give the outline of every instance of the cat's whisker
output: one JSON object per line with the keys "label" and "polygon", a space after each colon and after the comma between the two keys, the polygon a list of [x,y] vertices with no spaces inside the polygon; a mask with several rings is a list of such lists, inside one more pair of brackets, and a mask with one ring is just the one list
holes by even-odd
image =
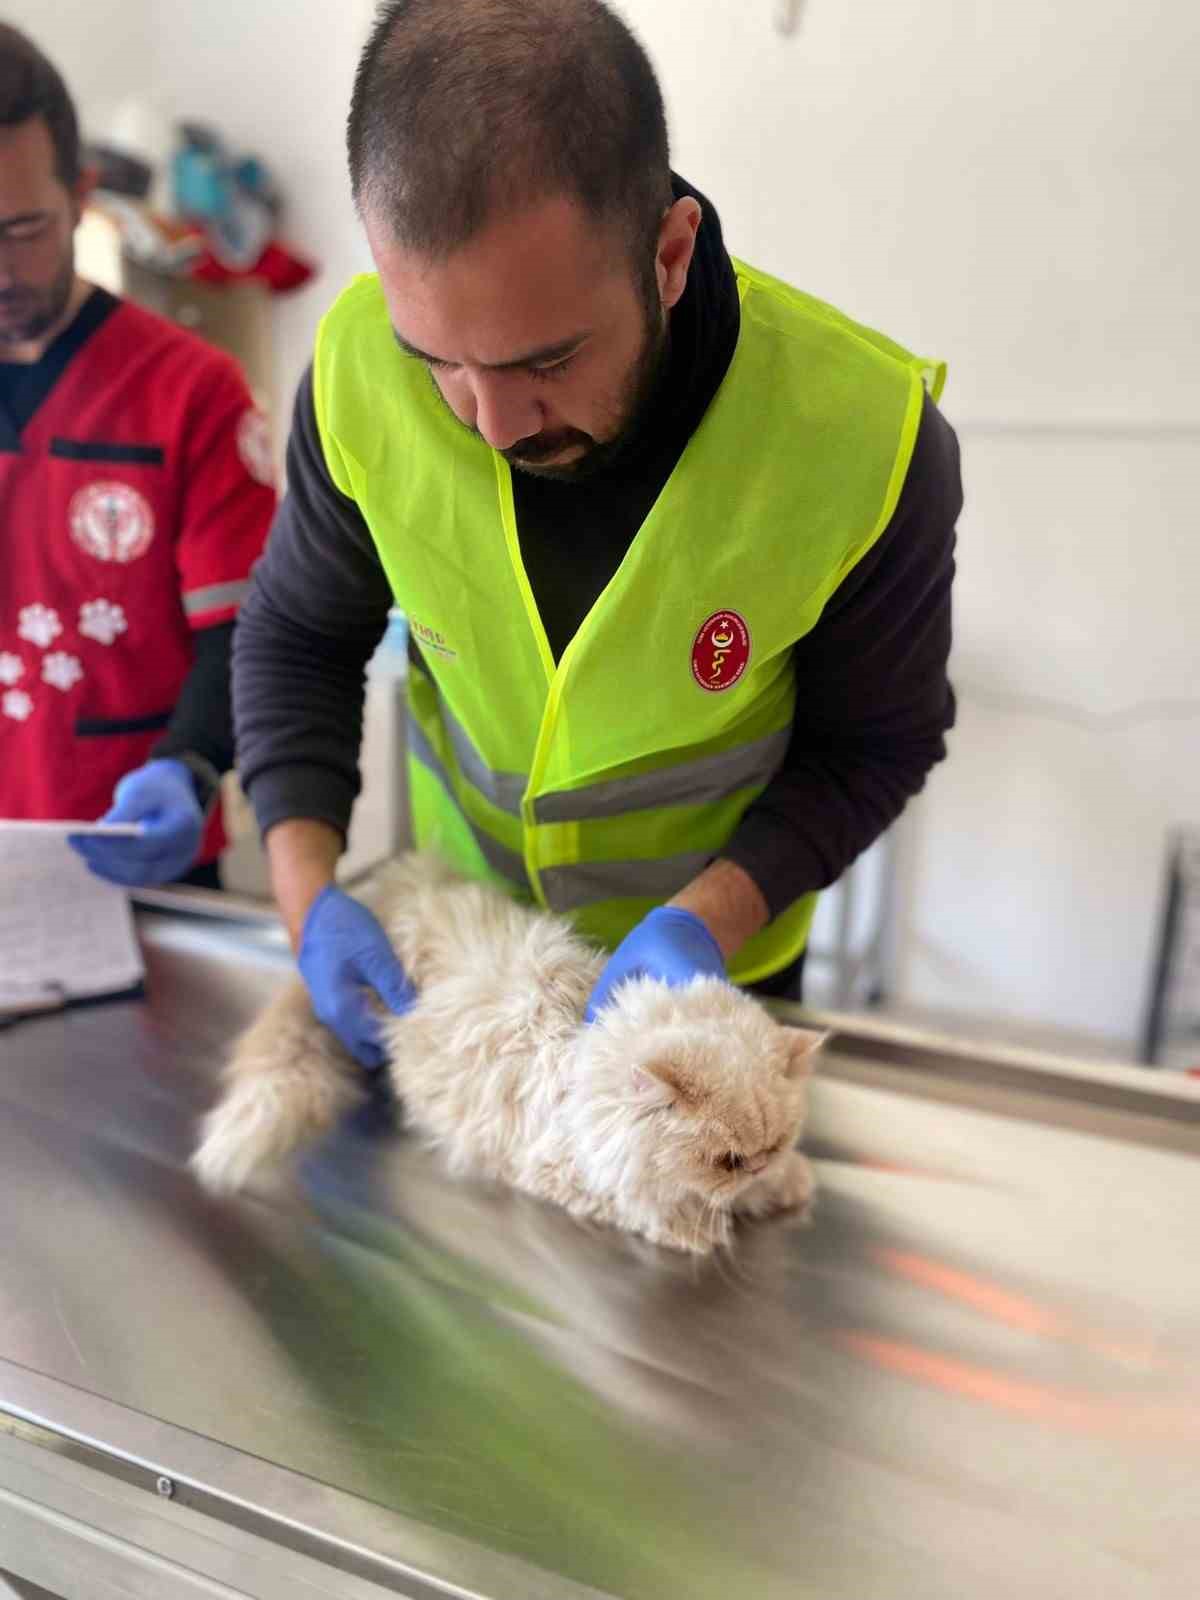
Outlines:
{"label": "cat's whisker", "polygon": [[[719,1196],[709,1196],[706,1201],[705,1212],[711,1224],[716,1222],[724,1210]],[[723,1277],[724,1264],[721,1258],[724,1252],[722,1244],[718,1241],[712,1249],[711,1254],[715,1269],[719,1275]]]}
{"label": "cat's whisker", "polygon": [[728,1281],[738,1290],[744,1292],[753,1289],[753,1279],[738,1254],[733,1248],[733,1234],[728,1241],[718,1252],[728,1276]]}
{"label": "cat's whisker", "polygon": [[722,1268],[726,1274],[726,1281],[739,1290],[743,1290],[749,1281],[742,1269],[737,1253],[734,1248],[736,1236],[736,1220],[732,1211],[729,1215],[729,1226],[725,1240],[716,1250],[721,1260]]}
{"label": "cat's whisker", "polygon": [[695,1217],[692,1233],[694,1250],[694,1254],[698,1256],[705,1253],[702,1247],[705,1236],[705,1224],[708,1208],[707,1201]]}

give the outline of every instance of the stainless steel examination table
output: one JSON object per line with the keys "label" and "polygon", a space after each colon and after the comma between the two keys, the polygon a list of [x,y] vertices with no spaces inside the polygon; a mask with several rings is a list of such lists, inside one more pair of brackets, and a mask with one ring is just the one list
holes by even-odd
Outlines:
{"label": "stainless steel examination table", "polygon": [[281,943],[269,929],[153,912],[142,915],[149,998],[44,1016],[0,1032],[0,1569],[70,1600],[116,1597],[466,1595],[505,1600],[819,1597],[823,1600],[1193,1599],[1200,1594],[1200,1095],[1183,1079],[902,1040],[857,1022],[824,1057],[808,1138],[822,1185],[814,1223],[745,1229],[734,1257],[699,1265],[573,1223],[525,1198],[446,1181],[381,1102],[367,1107],[285,1179],[236,1202],[215,1203],[193,1186],[184,1163],[227,1043],[288,969]]}

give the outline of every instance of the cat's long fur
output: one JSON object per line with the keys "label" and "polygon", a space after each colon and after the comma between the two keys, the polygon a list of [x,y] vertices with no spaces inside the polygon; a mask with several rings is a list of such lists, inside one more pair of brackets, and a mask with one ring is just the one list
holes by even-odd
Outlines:
{"label": "cat's long fur", "polygon": [[[382,1025],[393,1084],[409,1125],[442,1151],[451,1172],[498,1180],[559,1204],[578,1217],[607,1222],[661,1243],[702,1253],[728,1240],[733,1213],[756,1215],[808,1205],[812,1172],[794,1147],[805,1112],[805,1081],[819,1036],[775,1024],[755,1001],[722,982],[705,978],[679,990],[645,979],[626,984],[590,1028],[580,1020],[605,958],[578,938],[563,919],[517,904],[490,887],[462,881],[431,856],[410,855],[389,867],[374,907],[420,997],[409,1014],[385,1017]],[[225,1073],[224,1097],[207,1118],[192,1167],[210,1189],[240,1188],[257,1168],[321,1134],[363,1094],[360,1071],[312,1013],[303,983],[291,982],[240,1039]]]}

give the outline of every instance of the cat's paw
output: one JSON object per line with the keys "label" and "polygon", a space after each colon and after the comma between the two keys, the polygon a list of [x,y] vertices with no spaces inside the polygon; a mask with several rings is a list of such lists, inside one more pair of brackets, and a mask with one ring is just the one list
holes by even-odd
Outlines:
{"label": "cat's paw", "polygon": [[270,1086],[252,1080],[235,1085],[203,1122],[201,1143],[190,1160],[191,1170],[205,1188],[216,1194],[228,1194],[243,1188],[258,1168],[279,1154],[279,1103]]}
{"label": "cat's paw", "polygon": [[808,1160],[799,1152],[793,1150],[762,1179],[748,1187],[735,1202],[734,1210],[740,1217],[763,1218],[789,1212],[807,1216],[815,1189],[815,1176]]}

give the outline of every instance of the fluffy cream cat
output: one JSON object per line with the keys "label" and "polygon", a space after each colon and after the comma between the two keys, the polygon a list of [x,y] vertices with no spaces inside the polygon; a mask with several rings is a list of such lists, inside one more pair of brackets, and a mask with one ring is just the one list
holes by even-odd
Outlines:
{"label": "fluffy cream cat", "polygon": [[[515,903],[491,887],[461,881],[432,857],[412,854],[389,867],[374,907],[420,997],[411,1012],[382,1021],[391,1078],[409,1126],[442,1151],[451,1172],[503,1182],[565,1207],[572,1215],[615,1225],[667,1246],[702,1253],[729,1241],[732,1217],[806,1208],[814,1187],[811,1168],[793,1147],[802,1127],[811,1059],[823,1036],[779,1025],[751,998],[722,981],[702,978],[679,990],[651,980],[630,981],[590,1027],[580,1020],[605,960],[559,917]],[[326,1131],[363,1093],[361,1072],[312,1012],[304,985],[294,980],[240,1039],[225,1073],[225,1095],[207,1118],[192,1168],[216,1192],[237,1189],[258,1169]]]}

